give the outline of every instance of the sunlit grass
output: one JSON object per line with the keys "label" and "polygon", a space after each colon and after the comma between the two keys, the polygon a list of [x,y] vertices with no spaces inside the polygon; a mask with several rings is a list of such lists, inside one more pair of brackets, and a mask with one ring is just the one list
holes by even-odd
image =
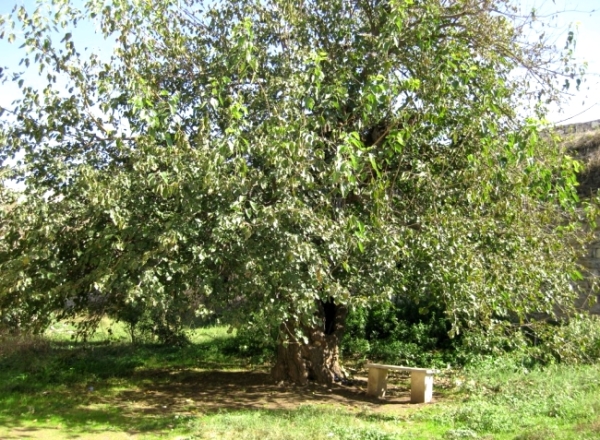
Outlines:
{"label": "sunlit grass", "polygon": [[[379,405],[348,401],[344,404],[320,402],[306,403],[289,390],[286,405],[279,407],[269,400],[281,392],[274,385],[262,394],[233,388],[236,395],[210,387],[211,371],[221,371],[223,379],[244,377],[258,370],[266,378],[267,366],[254,364],[251,357],[239,349],[240,341],[224,327],[203,328],[190,332],[191,346],[167,347],[154,344],[130,345],[117,324],[105,321],[95,336],[85,343],[71,339],[69,325],[55,325],[46,338],[3,339],[0,354],[0,438],[98,438],[259,439],[264,440],[301,439],[457,439],[461,438],[543,440],[554,439],[600,439],[600,365],[576,366],[552,365],[543,369],[527,370],[509,357],[482,361],[463,370],[446,371],[436,381],[436,403],[429,405]],[[217,403],[207,406],[199,395],[205,388],[217,393]]]}

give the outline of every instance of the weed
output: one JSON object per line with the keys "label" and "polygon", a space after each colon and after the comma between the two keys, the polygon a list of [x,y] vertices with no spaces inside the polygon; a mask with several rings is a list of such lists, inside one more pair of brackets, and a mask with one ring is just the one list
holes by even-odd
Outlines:
{"label": "weed", "polygon": [[446,432],[445,438],[449,440],[468,439],[476,439],[480,436],[474,431],[470,429],[459,428],[457,429],[451,429]]}
{"label": "weed", "polygon": [[398,438],[398,436],[393,434],[387,433],[380,430],[369,428],[365,429],[355,428],[337,427],[332,430],[332,432],[338,440],[393,440]]}

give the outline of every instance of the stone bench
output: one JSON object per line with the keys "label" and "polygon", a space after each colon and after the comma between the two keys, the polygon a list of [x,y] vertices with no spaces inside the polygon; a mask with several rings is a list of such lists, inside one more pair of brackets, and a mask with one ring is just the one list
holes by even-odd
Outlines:
{"label": "stone bench", "polygon": [[369,369],[367,392],[366,394],[380,398],[384,398],[387,386],[387,378],[388,370],[399,371],[411,371],[411,403],[426,403],[431,401],[433,388],[433,375],[439,372],[438,370],[422,368],[417,368],[378,364],[366,364],[365,366]]}

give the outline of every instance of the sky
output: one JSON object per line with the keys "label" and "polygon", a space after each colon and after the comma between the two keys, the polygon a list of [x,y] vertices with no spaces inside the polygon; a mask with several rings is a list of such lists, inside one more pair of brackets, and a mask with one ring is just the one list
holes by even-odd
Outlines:
{"label": "sky", "polygon": [[[574,123],[600,119],[600,0],[522,0],[518,2],[522,11],[527,12],[535,7],[538,17],[550,23],[546,30],[558,46],[564,46],[569,29],[575,30],[576,39],[575,54],[579,63],[588,63],[587,72],[579,91],[571,90],[562,108],[553,107],[548,116],[549,121],[556,124]],[[112,46],[95,33],[93,25],[89,24],[75,30],[73,38],[78,47],[86,46],[90,49],[107,55],[111,52]],[[0,40],[0,66],[19,71],[18,63],[22,56],[22,49],[19,49],[19,44],[9,44],[4,40]],[[13,83],[0,84],[0,107],[11,108],[10,103],[19,96],[19,92]],[[34,8],[35,0],[0,0],[0,15],[9,13],[15,5],[23,5],[29,9]],[[36,74],[31,74],[26,78],[35,80]],[[74,0],[81,4],[82,0]]]}
{"label": "sky", "polygon": [[[81,52],[86,48],[82,55],[94,52],[103,55],[108,59],[112,51],[114,43],[106,41],[101,35],[96,33],[95,24],[82,22],[76,29],[62,30],[53,37],[53,43],[58,43],[67,31],[71,31],[77,50]],[[24,49],[20,48],[22,42],[19,38],[18,28],[14,32],[17,38],[14,43],[10,44],[4,39],[0,40],[0,67],[7,68],[4,73],[8,77],[11,73],[27,71],[25,78],[26,85],[34,85],[38,76],[36,66],[27,69],[19,64],[24,55]],[[24,6],[30,13],[34,11],[38,0],[0,0],[0,15],[9,15],[15,6]],[[13,82],[0,84],[0,106],[11,108],[10,103],[21,95]],[[86,0],[71,0],[72,3],[80,7],[84,4]]]}
{"label": "sky", "polygon": [[534,7],[539,10],[538,15],[550,14],[556,16],[550,21],[555,28],[552,32],[556,35],[555,39],[557,46],[564,46],[567,33],[572,28],[575,32],[576,38],[575,55],[579,63],[588,63],[587,71],[579,91],[571,91],[572,95],[561,109],[554,108],[547,117],[550,121],[557,124],[562,124],[600,120],[600,0],[531,0],[521,1],[523,9],[530,9]]}

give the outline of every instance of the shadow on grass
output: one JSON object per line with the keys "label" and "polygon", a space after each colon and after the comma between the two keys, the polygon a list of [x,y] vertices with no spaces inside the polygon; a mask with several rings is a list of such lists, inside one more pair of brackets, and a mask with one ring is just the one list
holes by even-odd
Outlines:
{"label": "shadow on grass", "polygon": [[216,338],[212,341],[180,347],[149,344],[144,345],[114,344],[103,342],[82,343],[52,342],[37,339],[26,344],[19,340],[5,340],[0,343],[15,345],[10,349],[5,349],[0,352],[0,392],[12,391],[17,392],[36,392],[49,386],[60,385],[75,385],[103,379],[131,378],[138,369],[157,368],[206,368],[210,365],[220,368],[240,368],[247,364],[249,360],[231,355],[233,338]]}
{"label": "shadow on grass", "polygon": [[31,425],[53,426],[58,424],[72,432],[118,430],[132,434],[142,432],[185,429],[192,419],[215,413],[259,411],[266,417],[300,417],[310,408],[317,406],[324,412],[329,404],[342,408],[354,417],[379,417],[374,412],[383,407],[402,407],[409,402],[408,382],[390,387],[387,399],[383,402],[365,395],[366,381],[357,379],[350,385],[336,384],[330,388],[314,385],[302,387],[276,385],[264,370],[252,370],[245,368],[249,359],[231,356],[232,341],[225,338],[181,348],[150,345],[135,346],[94,343],[86,344],[53,343],[48,346],[22,347],[0,357],[0,426],[13,430],[32,429]]}

